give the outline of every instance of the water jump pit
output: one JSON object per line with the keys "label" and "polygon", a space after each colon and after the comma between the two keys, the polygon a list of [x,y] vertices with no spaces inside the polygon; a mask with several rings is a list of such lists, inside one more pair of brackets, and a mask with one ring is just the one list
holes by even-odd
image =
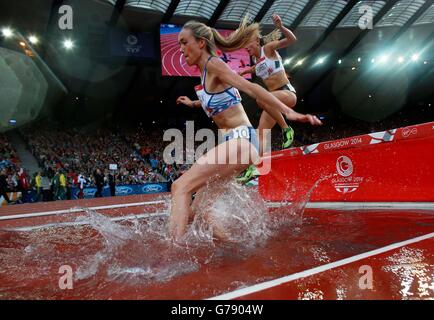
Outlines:
{"label": "water jump pit", "polygon": [[[399,130],[392,134],[394,139],[364,146],[347,147],[341,143],[332,151],[312,153],[312,148],[293,149],[274,154],[271,173],[260,178],[258,187],[244,187],[231,182],[222,194],[208,197],[195,208],[197,214],[184,239],[178,243],[173,243],[167,233],[166,224],[170,210],[170,194],[133,196],[19,205],[0,208],[0,299],[134,299],[159,300],[234,299],[238,300],[287,299],[434,299],[434,215],[432,157],[432,133],[406,140],[397,139]],[[394,166],[410,160],[400,154],[405,152],[413,164],[397,179],[394,173],[400,169],[390,165],[379,169],[363,159],[377,152],[379,158],[392,154]],[[227,231],[229,241],[225,243],[214,241],[212,229],[204,217],[205,213],[214,215]],[[310,168],[315,162],[318,168],[307,175],[295,171]],[[407,183],[416,177],[417,183]]]}

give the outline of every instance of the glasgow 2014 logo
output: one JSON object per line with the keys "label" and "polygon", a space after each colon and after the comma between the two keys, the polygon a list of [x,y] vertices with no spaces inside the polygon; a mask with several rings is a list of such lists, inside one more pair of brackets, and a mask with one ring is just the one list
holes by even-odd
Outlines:
{"label": "glasgow 2014 logo", "polygon": [[342,157],[339,157],[336,163],[336,166],[338,174],[344,177],[346,177],[350,176],[353,172],[353,164],[350,158],[349,158],[345,156],[340,156]]}
{"label": "glasgow 2014 logo", "polygon": [[355,168],[353,162],[349,157],[345,156],[339,156],[336,162],[336,170],[338,174],[335,178],[332,179],[332,183],[337,192],[345,194],[355,192],[360,186],[364,179],[363,177],[357,177],[353,176]]}

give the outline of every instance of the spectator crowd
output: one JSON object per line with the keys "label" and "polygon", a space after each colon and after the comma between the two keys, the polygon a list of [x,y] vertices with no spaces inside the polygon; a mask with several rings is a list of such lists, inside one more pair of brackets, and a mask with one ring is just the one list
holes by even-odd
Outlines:
{"label": "spectator crowd", "polygon": [[[88,132],[58,128],[49,128],[33,127],[22,129],[20,132],[25,141],[27,146],[38,162],[40,171],[30,176],[21,166],[15,151],[11,146],[4,135],[0,136],[1,147],[0,152],[0,169],[6,181],[1,189],[9,192],[18,191],[23,193],[23,202],[28,191],[33,190],[36,195],[32,201],[46,201],[71,199],[71,190],[74,186],[80,189],[79,196],[83,197],[83,188],[88,187],[97,187],[96,197],[101,196],[102,187],[108,185],[112,195],[114,195],[115,186],[119,184],[132,185],[148,183],[172,182],[188,169],[187,165],[167,164],[163,161],[163,151],[165,147],[162,137],[162,131],[148,131],[140,127],[132,129],[111,128]],[[21,186],[20,181],[24,182]]]}
{"label": "spectator crowd", "polygon": [[8,192],[12,191],[21,192],[22,194],[26,194],[26,191],[31,189],[31,187],[29,178],[25,170],[21,166],[21,162],[18,156],[16,151],[8,140],[4,134],[0,134],[0,194],[8,203],[13,201],[8,197]]}
{"label": "spectator crowd", "polygon": [[[1,196],[8,200],[5,196],[6,192],[17,191],[23,194],[22,200],[27,202],[26,197],[32,189],[36,195],[32,201],[39,201],[62,200],[71,199],[71,191],[73,187],[80,188],[79,197],[83,197],[83,188],[88,187],[97,187],[96,196],[101,196],[102,188],[108,184],[111,195],[115,194],[115,186],[120,184],[129,185],[164,182],[172,183],[188,169],[189,165],[166,164],[163,160],[163,152],[168,142],[163,141],[164,130],[158,128],[146,129],[141,126],[122,128],[118,126],[95,130],[70,129],[40,125],[22,129],[20,132],[28,148],[37,160],[40,170],[30,177],[22,166],[16,151],[12,146],[5,135],[0,134],[0,186]],[[326,120],[324,126],[314,128],[305,124],[295,123],[291,124],[295,131],[294,147],[349,137],[387,129],[394,125],[386,122],[382,127],[369,125],[353,125],[349,126],[347,121],[330,121]],[[274,129],[272,137],[272,150],[281,150],[281,139],[280,130]]]}

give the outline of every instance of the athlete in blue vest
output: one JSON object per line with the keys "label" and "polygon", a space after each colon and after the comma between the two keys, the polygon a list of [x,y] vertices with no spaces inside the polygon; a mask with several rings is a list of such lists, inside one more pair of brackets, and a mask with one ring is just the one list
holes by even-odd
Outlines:
{"label": "athlete in blue vest", "polygon": [[[185,24],[178,37],[181,52],[189,66],[197,66],[202,74],[201,85],[196,89],[199,100],[192,101],[187,96],[179,97],[177,103],[186,105],[190,107],[202,107],[208,115],[224,133],[225,138],[223,142],[198,159],[194,165],[172,184],[172,204],[168,227],[170,232],[174,239],[180,239],[185,234],[189,220],[194,214],[191,207],[192,195],[207,184],[226,179],[233,179],[250,165],[259,161],[258,144],[256,134],[243,108],[238,90],[243,91],[257,101],[272,116],[277,120],[284,114],[287,119],[295,121],[309,121],[309,117],[298,113],[287,107],[282,102],[259,85],[250,82],[231,70],[227,64],[214,55],[217,47],[224,51],[225,47],[242,48],[246,46],[246,38],[240,34],[227,38],[221,36],[216,30],[198,22],[193,21]],[[214,225],[214,237],[225,239],[224,230],[220,230]],[[249,154],[248,163],[243,163],[241,155]]]}

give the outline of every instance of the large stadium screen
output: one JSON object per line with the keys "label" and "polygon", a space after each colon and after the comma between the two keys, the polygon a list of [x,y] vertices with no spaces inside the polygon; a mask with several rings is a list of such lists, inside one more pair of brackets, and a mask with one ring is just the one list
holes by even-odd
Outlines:
{"label": "large stadium screen", "polygon": [[[174,25],[162,24],[160,27],[161,62],[162,68],[162,76],[185,76],[198,77],[200,76],[200,72],[198,68],[188,66],[180,51],[180,47],[178,43],[178,35],[182,28],[182,27]],[[240,49],[240,50],[228,53],[224,53],[220,51],[216,52],[230,67],[234,71],[238,72],[243,70],[250,66],[250,58],[247,51],[244,49]],[[217,30],[223,35],[228,35],[233,31],[229,30]],[[244,77],[250,79],[251,75],[249,74]]]}

